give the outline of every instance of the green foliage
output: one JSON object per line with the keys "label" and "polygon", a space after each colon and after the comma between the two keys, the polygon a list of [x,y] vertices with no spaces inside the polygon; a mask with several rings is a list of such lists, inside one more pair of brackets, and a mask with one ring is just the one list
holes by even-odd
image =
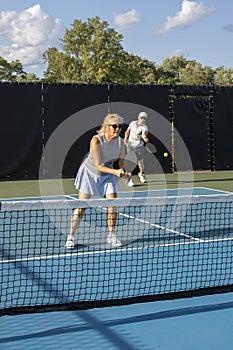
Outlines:
{"label": "green foliage", "polygon": [[31,73],[26,73],[23,75],[17,76],[16,78],[16,82],[21,83],[19,82],[24,82],[28,83],[31,82],[33,83],[38,82],[41,80],[35,75],[37,74]]}
{"label": "green foliage", "polygon": [[44,74],[44,79],[51,82],[88,83],[143,84],[147,84],[154,83],[156,79],[156,67],[154,63],[135,55],[130,54],[123,50],[121,43],[123,36],[119,34],[113,29],[109,28],[107,22],[100,22],[99,16],[94,18],[89,18],[86,23],[79,20],[74,21],[70,30],[67,30],[65,35],[62,40],[63,46],[63,52],[59,52],[56,48],[50,48],[45,52],[43,57],[48,66]]}
{"label": "green foliage", "polygon": [[2,82],[6,81],[9,82],[13,82],[17,81],[17,77],[22,76],[26,73],[23,70],[22,65],[19,60],[8,62],[2,57],[0,57],[0,81]]}
{"label": "green foliage", "polygon": [[204,67],[199,63],[195,61],[188,61],[185,67],[181,69],[180,74],[180,83],[184,85],[208,85],[213,83],[213,77],[214,73],[210,66],[204,66]]}
{"label": "green foliage", "polygon": [[220,67],[215,70],[214,79],[214,84],[217,85],[233,85],[233,68],[229,68],[227,69],[223,67]]}
{"label": "green foliage", "polygon": [[51,82],[72,83],[76,82],[77,71],[77,67],[73,58],[69,56],[62,52],[60,52],[55,48],[50,48],[44,53],[43,57],[45,61],[49,62],[48,67],[44,74],[44,78],[43,80]]}
{"label": "green foliage", "polygon": [[62,41],[63,45],[63,52],[59,52],[57,49],[53,48],[48,49],[44,55],[44,59],[48,63],[48,67],[44,74],[46,79],[59,82],[96,83],[101,83],[114,82],[116,78],[116,75],[119,70],[118,65],[122,58],[124,52],[121,43],[123,37],[114,30],[108,27],[108,22],[100,22],[99,16],[94,18],[89,18],[87,22],[81,22],[79,19],[74,21],[70,30],[67,30],[65,35]]}
{"label": "green foliage", "polygon": [[161,74],[158,83],[160,84],[195,85],[208,85],[213,83],[214,72],[211,67],[207,66],[203,66],[199,63],[193,60],[188,60],[181,56],[173,56],[175,57],[165,59],[160,67]]}
{"label": "green foliage", "polygon": [[159,75],[158,84],[180,84],[181,82],[180,78],[181,72],[181,71],[187,64],[187,60],[182,56],[175,56],[171,58],[166,58],[162,63],[159,69],[160,73]]}
{"label": "green foliage", "polygon": [[[77,83],[100,84],[106,83],[115,84],[149,84],[172,85],[176,84],[189,85],[207,85],[211,84],[220,85],[233,85],[233,68],[227,69],[221,66],[215,70],[208,66],[203,66],[194,60],[188,60],[182,56],[175,56],[164,59],[161,65],[142,57],[126,52],[123,48],[122,44],[123,36],[110,27],[106,21],[101,22],[99,17],[88,18],[86,22],[79,20],[74,20],[71,28],[66,30],[65,36],[61,39],[62,47],[61,51],[54,47],[50,47],[43,55],[44,61],[47,65],[42,81],[54,83]],[[4,58],[0,57],[0,81],[33,82],[40,81],[38,77],[34,74],[28,74],[23,71],[22,64],[17,60],[9,63]]]}

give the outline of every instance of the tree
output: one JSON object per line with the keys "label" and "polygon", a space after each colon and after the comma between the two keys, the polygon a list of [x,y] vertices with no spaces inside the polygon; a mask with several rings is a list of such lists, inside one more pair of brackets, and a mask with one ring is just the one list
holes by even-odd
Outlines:
{"label": "tree", "polygon": [[7,62],[4,58],[0,56],[0,81],[5,82],[13,82],[17,81],[17,77],[22,76],[26,74],[23,69],[22,66],[22,65],[19,60],[16,60],[11,62]]}
{"label": "tree", "polygon": [[203,66],[199,63],[194,60],[192,60],[187,62],[186,66],[180,70],[180,84],[187,85],[208,85],[213,83],[213,80],[214,72],[211,67],[207,66]]}
{"label": "tree", "polygon": [[151,84],[156,82],[157,69],[154,62],[142,58],[134,54],[130,54],[123,50],[121,43],[123,36],[109,27],[107,22],[100,22],[99,16],[94,18],[89,18],[86,23],[79,20],[74,21],[70,30],[67,30],[62,41],[62,53],[55,48],[50,48],[44,53],[43,57],[48,66],[44,74],[44,80],[52,82],[89,83],[107,83],[130,84]]}
{"label": "tree", "polygon": [[37,76],[36,74],[32,73],[26,73],[23,75],[19,76],[16,78],[16,82],[20,83],[23,82],[27,83],[32,82],[32,83],[37,82],[41,81],[40,80]]}
{"label": "tree", "polygon": [[181,70],[185,68],[188,62],[183,56],[174,56],[170,58],[167,58],[163,61],[161,66],[159,68],[159,73],[158,84],[179,84],[180,80]]}
{"label": "tree", "polygon": [[155,63],[136,55],[125,52],[119,56],[118,66],[115,72],[114,83],[123,84],[155,84],[157,81],[157,68]]}
{"label": "tree", "polygon": [[77,78],[78,74],[78,66],[76,63],[74,58],[70,57],[62,52],[60,52],[55,48],[49,48],[44,54],[43,56],[44,60],[48,62],[48,66],[47,69],[44,74],[45,78],[44,80],[51,82],[57,82],[70,83],[79,82]]}
{"label": "tree", "polygon": [[136,55],[129,55],[129,69],[134,70],[132,71],[137,72],[137,79],[135,83],[140,84],[155,84],[158,82],[159,74],[159,70],[155,63],[151,61]]}
{"label": "tree", "polygon": [[100,22],[99,16],[94,18],[88,18],[87,22],[81,22],[79,19],[74,21],[71,29],[66,31],[64,38],[62,40],[63,48],[63,52],[59,52],[56,48],[50,48],[45,52],[43,57],[48,66],[44,74],[46,80],[61,82],[94,83],[99,83],[116,82],[116,76],[120,71],[119,62],[121,62],[124,51],[121,42],[124,37],[113,29],[109,28],[107,22]]}
{"label": "tree", "polygon": [[214,75],[214,83],[217,85],[233,85],[233,68],[228,68],[220,67],[216,69]]}

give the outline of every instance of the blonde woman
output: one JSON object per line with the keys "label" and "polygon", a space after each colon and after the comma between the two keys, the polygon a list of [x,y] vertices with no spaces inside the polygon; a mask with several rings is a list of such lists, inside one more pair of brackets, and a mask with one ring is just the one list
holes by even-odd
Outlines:
{"label": "blonde woman", "polygon": [[[117,114],[107,114],[103,121],[101,128],[98,130],[97,135],[93,136],[90,142],[90,151],[88,156],[79,168],[75,181],[75,186],[79,192],[79,200],[85,200],[91,198],[92,195],[107,198],[116,198],[119,189],[118,178],[124,175],[123,163],[125,152],[124,140],[119,136],[123,122],[123,118]],[[66,249],[72,249],[75,247],[74,236],[76,230],[83,216],[85,209],[81,208],[74,209],[74,211],[71,222],[71,228],[66,243]],[[116,212],[113,207],[109,207],[107,215],[108,232],[107,243],[108,243],[114,246],[121,246],[121,242],[115,235],[114,230],[116,219]],[[118,160],[119,169],[113,169],[113,163]]]}

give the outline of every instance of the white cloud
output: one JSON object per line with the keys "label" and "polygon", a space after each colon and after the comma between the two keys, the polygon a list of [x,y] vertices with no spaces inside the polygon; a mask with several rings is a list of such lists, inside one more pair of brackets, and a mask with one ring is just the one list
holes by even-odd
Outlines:
{"label": "white cloud", "polygon": [[207,16],[215,10],[211,7],[207,8],[201,2],[197,2],[193,1],[183,0],[180,11],[175,14],[177,15],[171,16],[167,16],[164,24],[161,29],[157,29],[153,32],[156,34],[163,34],[172,29],[177,28],[182,28],[191,26],[193,23],[206,16]]}
{"label": "white cloud", "polygon": [[9,24],[12,19],[16,16],[16,12],[10,11],[1,11],[0,14],[0,36],[3,38],[8,36],[9,34]]}
{"label": "white cloud", "polygon": [[175,56],[178,57],[179,56],[183,56],[184,55],[184,51],[181,49],[176,49],[170,53],[169,57],[171,58]]}
{"label": "white cloud", "polygon": [[122,29],[126,28],[130,28],[136,23],[140,21],[140,16],[139,12],[135,9],[133,9],[125,13],[121,13],[114,16],[114,24],[118,27]]}
{"label": "white cloud", "polygon": [[23,65],[25,69],[39,68],[43,64],[42,55],[49,46],[56,46],[60,43],[59,39],[62,38],[65,32],[65,28],[61,20],[52,17],[42,11],[41,6],[38,4],[19,13],[12,11],[0,11],[0,38],[5,40],[5,44],[0,46],[0,56],[4,57],[7,61],[10,61],[18,59]]}

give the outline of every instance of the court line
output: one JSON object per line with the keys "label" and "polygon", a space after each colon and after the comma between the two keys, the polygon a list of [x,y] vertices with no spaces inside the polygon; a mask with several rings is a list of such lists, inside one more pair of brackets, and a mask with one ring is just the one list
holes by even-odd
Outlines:
{"label": "court line", "polygon": [[[143,250],[151,248],[170,247],[180,246],[191,245],[199,245],[202,243],[225,242],[223,241],[233,241],[233,237],[231,238],[213,239],[205,240],[201,242],[199,241],[171,243],[167,243],[155,245],[150,245],[139,247],[121,247],[110,249],[98,250],[83,252],[75,252],[77,253],[72,252],[70,253],[56,254],[41,256],[25,258],[16,259],[0,260],[0,264],[9,263],[22,262],[33,261],[51,259],[66,258],[64,257],[85,256],[105,253],[118,253],[123,251],[127,251]],[[126,244],[134,243],[133,242],[133,241],[130,241],[132,242]]]}
{"label": "court line", "polygon": [[[150,226],[158,228],[171,233],[177,234],[184,237],[198,241],[202,242],[202,240],[186,234],[179,231],[167,228],[164,226],[159,225],[146,220],[135,217],[134,216],[119,212],[118,215],[121,216],[125,217],[129,219],[133,219],[135,221],[142,222],[140,223],[146,224]],[[107,208],[105,207],[98,207],[101,209],[107,210]]]}
{"label": "court line", "polygon": [[146,220],[140,219],[130,215],[128,215],[124,213],[119,213],[117,214],[134,220],[137,221],[141,222],[150,226],[155,227],[159,229],[161,229],[165,231],[177,234],[181,236],[183,236],[187,238],[202,242],[202,240],[186,234],[179,231],[167,228],[164,226],[159,225]]}
{"label": "court line", "polygon": [[74,200],[75,198],[75,200],[78,199],[72,196],[74,195],[65,195],[66,198]]}
{"label": "court line", "polygon": [[[217,194],[231,194],[231,192],[227,191],[214,189],[206,187],[199,187],[200,189],[204,188],[202,189],[206,189],[210,191],[217,192],[219,193]],[[210,196],[212,195],[211,193]]]}

